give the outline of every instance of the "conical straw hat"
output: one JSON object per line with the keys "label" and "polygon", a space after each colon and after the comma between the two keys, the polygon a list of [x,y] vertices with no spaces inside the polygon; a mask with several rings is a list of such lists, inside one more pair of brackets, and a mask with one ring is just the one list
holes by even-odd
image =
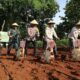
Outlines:
{"label": "conical straw hat", "polygon": [[80,20],[79,22],[75,25],[80,25]]}
{"label": "conical straw hat", "polygon": [[12,26],[20,26],[16,23],[13,23]]}
{"label": "conical straw hat", "polygon": [[56,24],[51,20],[47,23],[50,24]]}
{"label": "conical straw hat", "polygon": [[36,20],[32,20],[30,23],[30,24],[34,24],[38,25],[38,22]]}

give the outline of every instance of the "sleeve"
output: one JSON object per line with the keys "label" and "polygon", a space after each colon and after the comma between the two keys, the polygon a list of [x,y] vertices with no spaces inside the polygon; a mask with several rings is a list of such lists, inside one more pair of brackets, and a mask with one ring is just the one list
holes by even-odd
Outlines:
{"label": "sleeve", "polygon": [[71,32],[72,32],[73,37],[76,39],[78,32],[76,28],[74,27]]}
{"label": "sleeve", "polygon": [[80,28],[79,30],[79,37],[80,35]]}
{"label": "sleeve", "polygon": [[57,33],[55,31],[53,27],[53,36],[58,39]]}
{"label": "sleeve", "polygon": [[71,38],[73,35],[74,29],[73,27],[68,35],[68,38]]}
{"label": "sleeve", "polygon": [[8,32],[8,36],[12,38],[13,36],[14,38],[14,33],[12,29],[11,28]]}
{"label": "sleeve", "polygon": [[48,39],[49,38],[48,29],[48,27],[46,27],[45,30],[45,35]]}
{"label": "sleeve", "polygon": [[10,36],[13,35],[11,33],[11,29],[7,32],[9,37]]}
{"label": "sleeve", "polygon": [[39,30],[40,29],[36,28],[37,35],[39,38],[40,35]]}

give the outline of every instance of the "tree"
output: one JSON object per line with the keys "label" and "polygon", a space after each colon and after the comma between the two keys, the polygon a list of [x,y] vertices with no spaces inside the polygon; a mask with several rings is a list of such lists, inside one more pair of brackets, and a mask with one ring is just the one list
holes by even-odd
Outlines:
{"label": "tree", "polygon": [[[0,27],[2,24],[4,19],[5,19],[6,25],[5,24],[5,29],[3,30],[6,30],[10,27],[12,23],[16,21],[17,22],[20,24],[22,23],[20,22],[24,22],[25,24],[30,22],[31,20],[35,18],[35,19],[39,20],[38,21],[48,17],[51,18],[57,13],[59,7],[57,3],[56,4],[55,0],[0,0],[0,22],[1,20]],[[23,26],[24,29],[22,30],[26,30],[25,29]]]}
{"label": "tree", "polygon": [[66,34],[64,33],[69,33],[71,31],[72,27],[74,27],[76,23],[80,20],[80,0],[69,0],[69,2],[67,2],[65,9],[65,17],[61,17],[61,19],[64,21],[58,25],[58,33],[62,35],[59,36],[63,37],[61,36]]}
{"label": "tree", "polygon": [[68,20],[72,25],[72,26],[76,24],[76,21],[77,23],[80,19],[80,0],[70,0],[66,5],[65,11],[66,9],[65,13]]}
{"label": "tree", "polygon": [[71,0],[67,3],[66,8],[66,13],[65,11],[67,18],[68,16],[68,19],[74,22],[80,19],[80,0]]}

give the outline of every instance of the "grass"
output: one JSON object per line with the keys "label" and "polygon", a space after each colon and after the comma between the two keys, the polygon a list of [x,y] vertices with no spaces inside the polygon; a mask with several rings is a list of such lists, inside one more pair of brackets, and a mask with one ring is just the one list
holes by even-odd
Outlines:
{"label": "grass", "polygon": [[[63,38],[65,39],[57,40],[55,41],[57,45],[57,46],[61,46],[64,47],[69,45],[69,40],[67,38]],[[39,48],[43,47],[43,41],[39,40],[35,42],[37,43],[36,44],[37,48]],[[34,46],[30,43],[29,47],[33,47]]]}

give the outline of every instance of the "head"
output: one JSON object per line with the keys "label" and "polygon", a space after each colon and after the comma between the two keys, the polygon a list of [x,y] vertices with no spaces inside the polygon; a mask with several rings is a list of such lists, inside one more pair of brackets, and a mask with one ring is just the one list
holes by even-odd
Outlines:
{"label": "head", "polygon": [[36,20],[32,20],[30,23],[31,27],[34,27],[38,25],[38,22]]}
{"label": "head", "polygon": [[54,26],[55,23],[51,20],[48,22],[48,26],[50,27]]}
{"label": "head", "polygon": [[80,29],[80,25],[76,25],[76,28]]}
{"label": "head", "polygon": [[76,28],[80,29],[80,21],[76,24]]}
{"label": "head", "polygon": [[17,29],[18,26],[20,26],[16,23],[13,23],[12,26],[13,29]]}
{"label": "head", "polygon": [[31,27],[36,27],[38,25],[34,24],[30,24]]}

